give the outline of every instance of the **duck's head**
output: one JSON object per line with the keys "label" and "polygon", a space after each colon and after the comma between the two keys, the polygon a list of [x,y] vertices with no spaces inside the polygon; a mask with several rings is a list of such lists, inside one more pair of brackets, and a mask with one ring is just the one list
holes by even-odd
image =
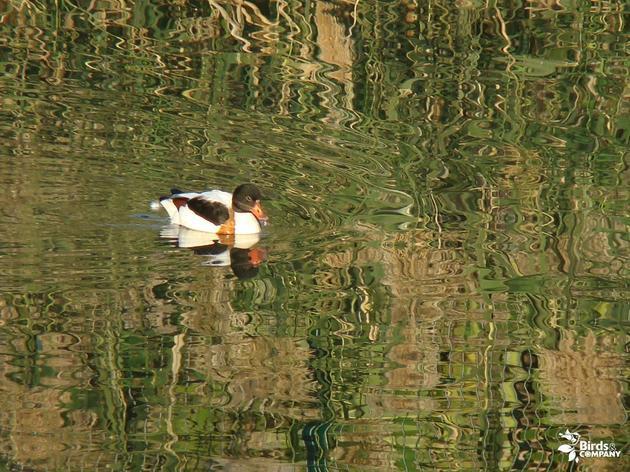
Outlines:
{"label": "duck's head", "polygon": [[233,193],[232,204],[233,207],[236,212],[250,212],[257,218],[259,222],[263,224],[267,222],[267,217],[262,208],[261,203],[262,195],[259,189],[254,184],[246,183],[237,187]]}

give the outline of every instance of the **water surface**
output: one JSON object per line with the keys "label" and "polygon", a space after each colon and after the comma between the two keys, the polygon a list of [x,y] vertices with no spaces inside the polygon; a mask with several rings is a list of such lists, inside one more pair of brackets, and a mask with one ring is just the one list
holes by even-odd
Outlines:
{"label": "water surface", "polygon": [[[628,75],[626,21],[621,2],[295,2],[7,2],[0,7],[0,363],[0,465],[9,470],[540,470],[569,469],[558,433],[568,429],[592,440],[627,445],[628,201]],[[170,189],[232,188],[248,180],[261,187],[272,223],[257,243],[247,247],[184,244],[163,213],[151,211],[149,203]],[[621,470],[629,465],[625,448],[622,459],[581,459],[583,470]]]}

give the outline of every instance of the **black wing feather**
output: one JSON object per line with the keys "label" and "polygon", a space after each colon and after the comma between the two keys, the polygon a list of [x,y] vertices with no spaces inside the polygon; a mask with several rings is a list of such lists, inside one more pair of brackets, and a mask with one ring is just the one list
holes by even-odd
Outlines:
{"label": "black wing feather", "polygon": [[206,200],[201,197],[196,197],[187,201],[187,205],[194,213],[216,225],[221,225],[229,219],[229,210],[225,205],[219,202]]}

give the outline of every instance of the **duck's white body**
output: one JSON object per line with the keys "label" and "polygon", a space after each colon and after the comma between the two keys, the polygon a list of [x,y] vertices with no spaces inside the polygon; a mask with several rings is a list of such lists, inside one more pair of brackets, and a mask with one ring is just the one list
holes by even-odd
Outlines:
{"label": "duck's white body", "polygon": [[[220,234],[258,234],[262,230],[259,221],[253,213],[234,211],[232,206],[233,194],[218,189],[199,193],[192,192],[182,193],[176,193],[160,200],[160,204],[166,209],[173,224],[177,224],[196,231]],[[224,206],[229,214],[229,220],[223,223],[213,222],[211,218],[200,214],[189,207],[188,202],[194,199],[198,202],[201,200],[210,203],[214,202]]]}

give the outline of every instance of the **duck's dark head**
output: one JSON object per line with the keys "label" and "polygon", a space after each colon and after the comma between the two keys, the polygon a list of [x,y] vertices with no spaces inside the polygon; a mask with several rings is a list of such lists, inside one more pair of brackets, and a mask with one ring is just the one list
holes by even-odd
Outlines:
{"label": "duck's dark head", "polygon": [[259,189],[253,184],[247,183],[239,186],[234,190],[232,203],[233,207],[236,212],[250,212],[262,223],[267,221],[267,217],[262,209],[261,203],[262,195]]}

